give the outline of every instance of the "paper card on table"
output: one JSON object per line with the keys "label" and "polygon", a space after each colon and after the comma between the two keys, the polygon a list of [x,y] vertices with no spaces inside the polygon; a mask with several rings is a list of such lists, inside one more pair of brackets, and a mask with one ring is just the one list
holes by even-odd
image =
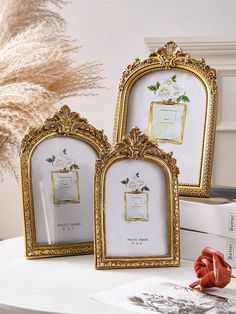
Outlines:
{"label": "paper card on table", "polygon": [[104,302],[125,309],[133,311],[136,313],[167,313],[171,314],[182,313],[188,314],[211,313],[217,314],[230,313],[236,313],[236,300],[225,297],[212,294],[213,290],[211,294],[199,292],[198,290],[192,289],[182,285],[179,283],[168,279],[156,277],[152,277],[146,279],[137,281],[93,295],[92,298],[98,301]]}

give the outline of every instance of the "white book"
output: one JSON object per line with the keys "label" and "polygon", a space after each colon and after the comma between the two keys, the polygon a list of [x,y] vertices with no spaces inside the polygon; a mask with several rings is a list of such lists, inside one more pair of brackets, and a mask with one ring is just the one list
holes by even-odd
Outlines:
{"label": "white book", "polygon": [[232,238],[236,238],[236,200],[235,202],[236,189],[212,189],[213,197],[208,199],[198,198],[190,198],[184,197],[180,198],[180,223],[182,228],[192,230],[209,233],[213,234]]}
{"label": "white book", "polygon": [[236,240],[231,238],[223,237],[211,234],[181,229],[180,236],[181,242],[181,258],[194,261],[198,258],[201,254],[202,249],[206,247],[210,247],[223,253],[226,261],[233,267],[236,268],[236,250],[235,252],[236,246]]}

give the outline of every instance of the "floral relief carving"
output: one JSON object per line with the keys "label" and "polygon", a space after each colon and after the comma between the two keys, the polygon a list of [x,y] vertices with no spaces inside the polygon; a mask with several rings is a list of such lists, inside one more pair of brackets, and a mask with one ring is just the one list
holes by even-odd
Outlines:
{"label": "floral relief carving", "polygon": [[162,47],[153,52],[151,52],[148,58],[143,60],[136,58],[134,62],[126,68],[122,75],[119,88],[121,90],[123,89],[123,85],[132,73],[145,66],[152,65],[156,65],[160,67],[165,69],[169,69],[175,67],[179,65],[187,65],[197,70],[203,74],[207,79],[210,82],[214,85],[214,81],[216,80],[216,70],[207,65],[204,58],[197,60],[193,58],[189,54],[185,52],[172,41],[168,42]]}
{"label": "floral relief carving", "polygon": [[48,135],[55,134],[66,136],[80,134],[87,137],[96,144],[97,143],[102,144],[103,148],[102,148],[101,152],[111,147],[106,136],[103,131],[97,129],[88,123],[87,119],[81,117],[79,113],[75,112],[72,112],[68,106],[64,105],[59,111],[54,114],[52,118],[46,119],[44,123],[37,128],[29,128],[28,134],[24,138],[21,145],[21,154],[30,147],[33,147],[40,138]]}
{"label": "floral relief carving", "polygon": [[137,159],[141,158],[141,159],[148,155],[152,155],[158,157],[164,161],[169,165],[173,174],[179,174],[179,170],[176,165],[176,161],[173,157],[173,152],[167,153],[156,145],[155,143],[151,141],[147,135],[142,133],[138,127],[133,127],[129,133],[123,137],[123,140],[115,145],[113,150],[111,150],[109,155],[104,156],[104,160],[115,156],[123,155],[129,158]]}

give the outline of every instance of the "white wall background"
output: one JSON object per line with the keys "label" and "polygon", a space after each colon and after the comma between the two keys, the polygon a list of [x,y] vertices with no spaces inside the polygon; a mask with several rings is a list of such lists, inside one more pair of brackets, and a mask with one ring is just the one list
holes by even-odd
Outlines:
{"label": "white wall background", "polygon": [[[167,1],[151,0],[74,0],[62,13],[68,23],[67,32],[82,46],[77,57],[78,62],[92,61],[96,60],[103,63],[104,89],[99,91],[99,96],[84,97],[77,99],[70,99],[66,102],[74,109],[78,111],[97,127],[104,129],[111,140],[112,133],[114,109],[118,85],[121,73],[127,65],[133,61],[135,57],[146,58],[148,51],[143,38],[150,37],[162,37],[170,39],[181,37],[186,37],[194,41],[198,38],[206,38],[221,41],[236,41],[236,0],[230,0],[185,0],[179,1],[171,0]],[[19,190],[14,178],[7,176],[0,185],[0,238],[8,238],[22,234],[22,226]],[[223,132],[218,136],[222,138],[217,141],[217,152],[221,159],[218,158],[214,172],[215,183],[236,185],[236,181],[233,168],[236,174],[235,162],[236,152],[233,148],[235,137],[234,132],[229,132],[226,139],[222,140]],[[220,166],[227,160],[227,166]],[[234,108],[232,114],[236,115],[236,109]],[[223,152],[227,149],[226,154]]]}

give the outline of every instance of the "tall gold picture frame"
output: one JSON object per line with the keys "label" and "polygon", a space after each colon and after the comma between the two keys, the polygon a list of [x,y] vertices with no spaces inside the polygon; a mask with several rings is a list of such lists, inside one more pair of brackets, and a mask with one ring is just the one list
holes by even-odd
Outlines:
{"label": "tall gold picture frame", "polygon": [[26,257],[30,259],[35,258],[83,254],[93,254],[93,180],[95,168],[95,160],[100,157],[110,149],[110,145],[103,131],[96,129],[77,113],[70,110],[68,106],[64,106],[37,128],[31,128],[21,143],[20,162],[23,216],[24,214],[25,237]]}
{"label": "tall gold picture frame", "polygon": [[[179,231],[179,218],[178,175],[179,171],[176,165],[176,160],[172,157],[172,153],[166,153],[152,142],[147,135],[141,133],[138,128],[133,128],[126,136],[109,151],[97,160],[96,164],[94,189],[95,197],[94,209],[95,229],[95,261],[96,269],[127,268],[169,266],[178,266],[180,262]],[[131,201],[129,207],[124,199],[127,195],[127,190],[131,190]],[[131,217],[127,220],[127,208]],[[135,176],[130,176],[133,172]]]}
{"label": "tall gold picture frame", "polygon": [[179,194],[185,196],[209,197],[214,149],[217,105],[217,94],[216,71],[206,64],[205,59],[196,60],[180,48],[173,42],[167,42],[165,46],[151,53],[147,59],[142,60],[138,58],[124,70],[119,85],[113,133],[113,143],[117,143],[129,132],[132,127],[137,126],[162,148],[166,151],[173,151],[180,170],[179,183]]}

